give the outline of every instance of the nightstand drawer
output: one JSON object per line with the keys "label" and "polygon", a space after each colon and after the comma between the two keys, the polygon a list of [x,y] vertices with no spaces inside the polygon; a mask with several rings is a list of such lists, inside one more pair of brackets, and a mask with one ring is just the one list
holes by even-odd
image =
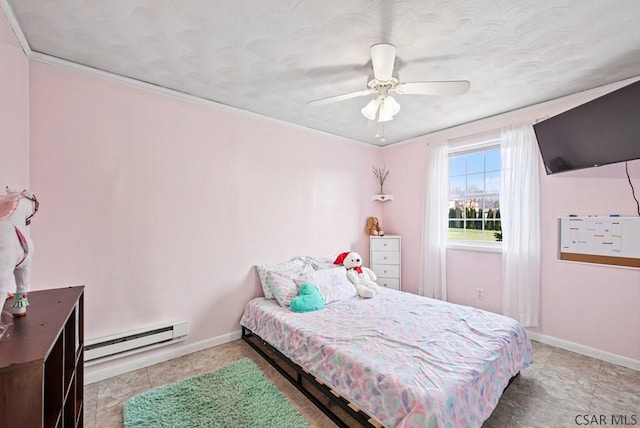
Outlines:
{"label": "nightstand drawer", "polygon": [[397,290],[400,290],[400,282],[398,278],[379,278],[376,282],[379,286]]}
{"label": "nightstand drawer", "polygon": [[383,237],[379,238],[373,238],[370,243],[371,247],[371,251],[399,251],[400,247],[400,240],[397,238],[386,238]]}
{"label": "nightstand drawer", "polygon": [[372,264],[371,269],[378,277],[389,278],[400,278],[400,265],[385,265],[379,264],[381,265]]}
{"label": "nightstand drawer", "polygon": [[392,251],[373,251],[371,254],[371,264],[400,264],[400,254],[396,251],[390,252]]}

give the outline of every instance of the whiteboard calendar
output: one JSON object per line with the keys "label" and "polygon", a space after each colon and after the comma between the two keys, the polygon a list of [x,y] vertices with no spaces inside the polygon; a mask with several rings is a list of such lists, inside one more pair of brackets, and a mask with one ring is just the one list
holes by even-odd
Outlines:
{"label": "whiteboard calendar", "polygon": [[[640,263],[640,217],[613,217],[596,216],[592,217],[564,217],[559,219],[559,258],[563,260],[569,260],[637,267]],[[583,255],[587,257],[573,256],[568,255]]]}

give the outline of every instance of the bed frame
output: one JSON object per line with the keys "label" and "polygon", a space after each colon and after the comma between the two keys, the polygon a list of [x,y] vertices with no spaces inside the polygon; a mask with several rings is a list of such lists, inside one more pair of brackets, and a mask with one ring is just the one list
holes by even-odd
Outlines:
{"label": "bed frame", "polygon": [[[342,428],[353,427],[355,421],[359,426],[381,428],[382,425],[355,405],[344,398],[338,392],[327,385],[294,362],[250,330],[242,325],[242,339],[254,349],[324,413],[338,426]],[[343,411],[341,415],[332,409],[318,397],[316,393],[320,393],[322,397],[327,398],[331,403],[335,403]],[[345,412],[349,416],[346,422],[344,416]]]}
{"label": "bed frame", "polygon": [[[324,413],[338,426],[342,428],[347,428],[355,426],[352,422],[356,422],[359,426],[380,428],[384,427],[376,419],[367,414],[342,396],[335,390],[294,362],[259,336],[246,327],[242,326],[242,339],[254,349]],[[348,416],[349,421],[345,421],[343,417],[330,408],[331,404],[327,405],[313,393],[319,393],[333,403],[337,404]],[[519,371],[509,381],[504,390],[519,376]],[[313,390],[307,387],[313,385]]]}

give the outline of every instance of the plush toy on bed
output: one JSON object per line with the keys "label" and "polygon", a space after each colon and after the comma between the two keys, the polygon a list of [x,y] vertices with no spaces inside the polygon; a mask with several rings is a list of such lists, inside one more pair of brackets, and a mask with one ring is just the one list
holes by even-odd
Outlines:
{"label": "plush toy on bed", "polygon": [[379,286],[374,282],[377,278],[374,272],[368,268],[362,266],[362,258],[357,252],[344,252],[339,255],[334,262],[334,264],[343,265],[347,270],[347,276],[354,285],[358,293],[358,295],[364,298],[372,298],[379,290]]}
{"label": "plush toy on bed", "polygon": [[295,312],[309,312],[323,309],[325,306],[324,300],[317,287],[310,283],[305,282],[299,286],[299,295],[293,298],[290,303],[291,310]]}

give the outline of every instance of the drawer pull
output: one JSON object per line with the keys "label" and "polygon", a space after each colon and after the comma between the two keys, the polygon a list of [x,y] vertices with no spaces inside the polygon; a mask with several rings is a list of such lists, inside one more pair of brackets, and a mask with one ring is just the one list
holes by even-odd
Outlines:
{"label": "drawer pull", "polygon": [[384,270],[384,273],[387,273],[387,270]]}
{"label": "drawer pull", "polygon": [[387,260],[387,257],[385,255],[384,260]]}
{"label": "drawer pull", "polygon": [[387,243],[384,243],[383,246],[387,246]]}

